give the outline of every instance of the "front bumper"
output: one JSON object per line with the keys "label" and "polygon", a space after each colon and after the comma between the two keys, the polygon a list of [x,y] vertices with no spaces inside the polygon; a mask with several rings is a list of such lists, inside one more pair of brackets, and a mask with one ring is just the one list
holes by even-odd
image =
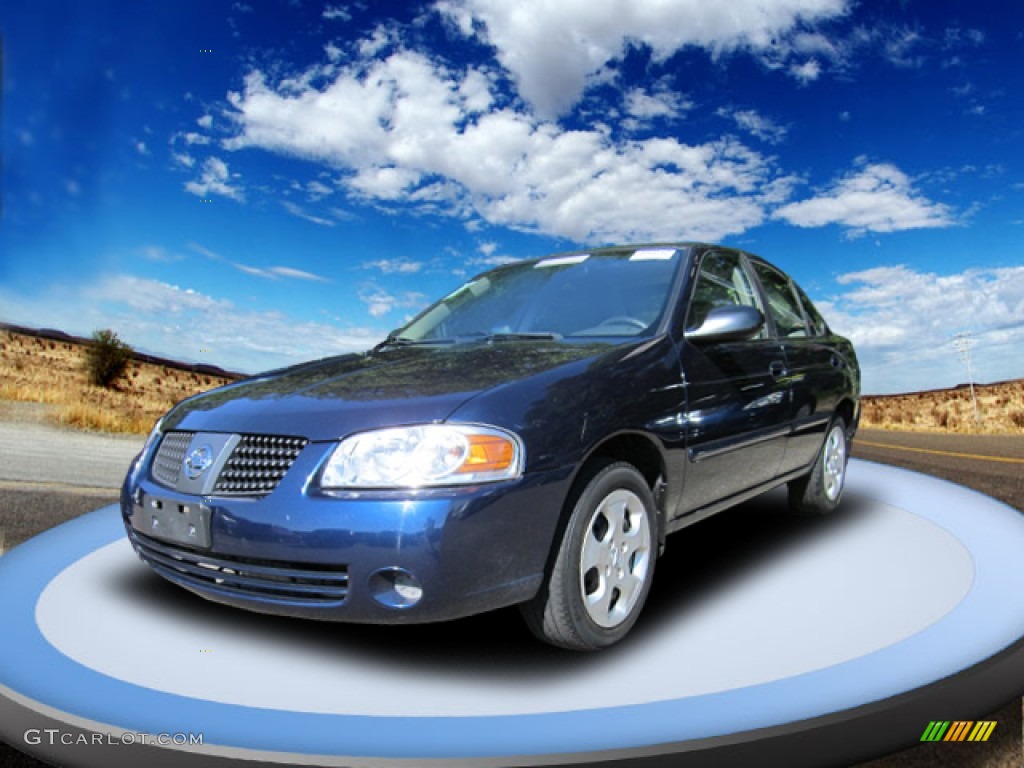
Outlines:
{"label": "front bumper", "polygon": [[[540,586],[570,480],[571,468],[528,474],[514,481],[465,487],[395,491],[324,492],[313,481],[322,453],[311,443],[273,492],[263,497],[197,496],[178,493],[154,482],[145,463],[127,477],[120,503],[128,537],[139,556],[163,577],[212,600],[255,611],[325,620],[377,623],[414,623],[452,619],[531,599]],[[412,605],[401,606],[373,597],[379,593],[380,573],[411,573],[422,588],[422,597]],[[202,534],[186,545],[182,532],[152,527],[154,500],[202,529]]]}

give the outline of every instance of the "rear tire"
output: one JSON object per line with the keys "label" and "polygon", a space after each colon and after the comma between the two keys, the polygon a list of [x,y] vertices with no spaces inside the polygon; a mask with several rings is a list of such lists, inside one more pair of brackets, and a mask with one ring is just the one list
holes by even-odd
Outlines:
{"label": "rear tire", "polygon": [[848,452],[846,426],[842,417],[836,416],[829,426],[824,443],[812,470],[808,475],[791,481],[788,485],[790,507],[795,512],[808,515],[822,515],[833,511],[840,502],[845,483]]}
{"label": "rear tire", "polygon": [[576,498],[556,555],[543,585],[535,598],[521,606],[521,611],[532,633],[547,643],[574,650],[596,650],[616,643],[626,635],[635,623],[645,601],[652,582],[658,544],[657,513],[653,495],[644,478],[630,463],[616,462],[597,468]]}

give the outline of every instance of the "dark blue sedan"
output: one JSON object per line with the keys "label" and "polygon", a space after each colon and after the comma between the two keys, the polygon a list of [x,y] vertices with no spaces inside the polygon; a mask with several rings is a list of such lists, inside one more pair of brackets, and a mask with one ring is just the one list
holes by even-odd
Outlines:
{"label": "dark blue sedan", "polygon": [[859,418],[860,371],[850,342],[832,331],[803,291],[777,268],[745,252],[697,243],[604,248],[520,262],[477,276],[432,306],[369,352],[325,359],[251,378],[183,401],[159,421],[124,481],[122,513],[134,549],[158,574],[211,600],[258,611],[327,620],[384,623],[441,621],[517,603],[533,633],[547,642],[574,649],[597,649],[621,640],[638,618],[667,535],[773,487],[787,483],[791,507],[816,515],[834,510],[842,495],[848,452]]}

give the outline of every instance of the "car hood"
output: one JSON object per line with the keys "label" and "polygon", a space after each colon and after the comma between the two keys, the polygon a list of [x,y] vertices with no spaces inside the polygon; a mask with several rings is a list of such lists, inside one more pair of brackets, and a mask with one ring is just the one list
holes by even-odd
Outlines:
{"label": "car hood", "polygon": [[592,358],[613,348],[609,343],[572,343],[525,341],[386,348],[378,352],[340,356],[268,373],[189,398],[176,406],[164,420],[163,429],[304,436],[312,440],[332,440],[359,431],[390,425],[442,421],[460,406],[481,392]]}

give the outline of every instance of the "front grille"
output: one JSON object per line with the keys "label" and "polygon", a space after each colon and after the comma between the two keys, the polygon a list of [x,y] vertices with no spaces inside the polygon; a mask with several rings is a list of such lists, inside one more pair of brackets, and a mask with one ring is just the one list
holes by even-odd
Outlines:
{"label": "front grille", "polygon": [[264,495],[273,491],[308,442],[305,438],[258,435],[243,435],[220,473],[213,493],[228,495]]}
{"label": "front grille", "polygon": [[155,478],[165,485],[173,488],[178,481],[183,460],[194,433],[190,432],[168,432],[162,439],[154,461],[152,471]]}
{"label": "front grille", "polygon": [[344,565],[306,564],[220,555],[216,557],[197,551],[160,542],[132,530],[132,541],[141,558],[160,575],[199,588],[207,587],[244,596],[264,597],[320,605],[341,603],[346,599],[348,590],[348,568]]}

